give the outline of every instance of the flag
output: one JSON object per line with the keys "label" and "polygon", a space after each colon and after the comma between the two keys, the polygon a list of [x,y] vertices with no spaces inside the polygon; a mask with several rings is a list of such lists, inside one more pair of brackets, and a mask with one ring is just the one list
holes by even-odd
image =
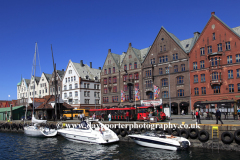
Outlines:
{"label": "flag", "polygon": [[135,89],[135,100],[138,101],[140,100],[140,92],[136,87]]}
{"label": "flag", "polygon": [[160,89],[160,88],[154,85],[154,100],[158,98],[159,97]]}
{"label": "flag", "polygon": [[125,93],[122,89],[121,91],[121,102],[124,102],[125,100]]}

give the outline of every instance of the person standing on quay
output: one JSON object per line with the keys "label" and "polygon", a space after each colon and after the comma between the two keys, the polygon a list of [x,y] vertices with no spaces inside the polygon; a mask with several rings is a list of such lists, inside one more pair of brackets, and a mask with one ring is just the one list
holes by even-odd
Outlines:
{"label": "person standing on quay", "polygon": [[216,112],[216,124],[218,124],[218,121],[219,119],[222,125],[223,123],[221,119],[221,111],[220,113],[219,109],[215,108]]}
{"label": "person standing on quay", "polygon": [[110,122],[111,120],[111,116],[110,112],[108,116],[109,120]]}
{"label": "person standing on quay", "polygon": [[196,109],[196,113],[195,114],[197,119],[197,123],[201,124],[200,115],[199,111],[200,110]]}
{"label": "person standing on quay", "polygon": [[127,110],[126,115],[126,121],[129,122],[129,112]]}

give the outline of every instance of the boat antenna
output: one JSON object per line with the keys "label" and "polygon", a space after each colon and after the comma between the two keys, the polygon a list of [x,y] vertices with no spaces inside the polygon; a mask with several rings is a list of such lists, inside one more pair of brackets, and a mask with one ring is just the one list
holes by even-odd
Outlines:
{"label": "boat antenna", "polygon": [[58,89],[57,90],[56,76],[56,63],[55,65],[54,60],[53,53],[52,44],[51,44],[52,58],[53,62],[54,74],[54,78],[55,92],[55,115],[57,118],[57,96],[56,96]]}

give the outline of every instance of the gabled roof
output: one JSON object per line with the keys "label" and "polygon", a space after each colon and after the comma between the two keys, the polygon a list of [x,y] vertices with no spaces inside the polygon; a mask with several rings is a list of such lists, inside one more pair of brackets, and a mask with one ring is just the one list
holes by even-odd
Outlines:
{"label": "gabled roof", "polygon": [[78,73],[78,74],[81,78],[86,79],[86,75],[87,76],[90,78],[88,79],[95,80],[95,77],[97,77],[99,81],[100,77],[100,74],[101,70],[93,68],[90,68],[87,64],[83,64],[83,66],[80,65],[82,64],[73,62],[71,63],[73,64],[75,68]]}
{"label": "gabled roof", "polygon": [[122,64],[122,62],[124,58],[126,53],[124,51],[121,55],[113,53],[110,52],[110,53],[112,56],[114,60],[118,67],[119,69]]}
{"label": "gabled roof", "polygon": [[26,83],[26,84],[28,87],[30,83],[30,79],[24,79]]}
{"label": "gabled roof", "polygon": [[48,74],[43,72],[43,73],[45,76],[48,82],[51,78],[52,76],[52,74]]}
{"label": "gabled roof", "polygon": [[140,50],[132,47],[132,49],[136,56],[142,64],[142,62],[143,62],[146,57],[146,56],[148,53],[151,47],[151,46]]}
{"label": "gabled roof", "polygon": [[65,71],[59,70],[57,70],[57,72],[61,79],[63,78]]}
{"label": "gabled roof", "polygon": [[35,80],[37,84],[39,84],[41,77],[35,77]]}

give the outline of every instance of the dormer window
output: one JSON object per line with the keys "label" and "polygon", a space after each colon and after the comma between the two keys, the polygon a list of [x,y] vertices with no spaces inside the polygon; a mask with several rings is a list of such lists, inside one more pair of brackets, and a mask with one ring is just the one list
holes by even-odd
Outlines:
{"label": "dormer window", "polygon": [[72,70],[69,70],[69,74],[72,74]]}
{"label": "dormer window", "polygon": [[95,77],[95,80],[98,80],[98,77]]}
{"label": "dormer window", "polygon": [[89,76],[87,74],[86,79],[89,79]]}
{"label": "dormer window", "polygon": [[189,44],[186,44],[186,48],[190,47],[189,46]]}

